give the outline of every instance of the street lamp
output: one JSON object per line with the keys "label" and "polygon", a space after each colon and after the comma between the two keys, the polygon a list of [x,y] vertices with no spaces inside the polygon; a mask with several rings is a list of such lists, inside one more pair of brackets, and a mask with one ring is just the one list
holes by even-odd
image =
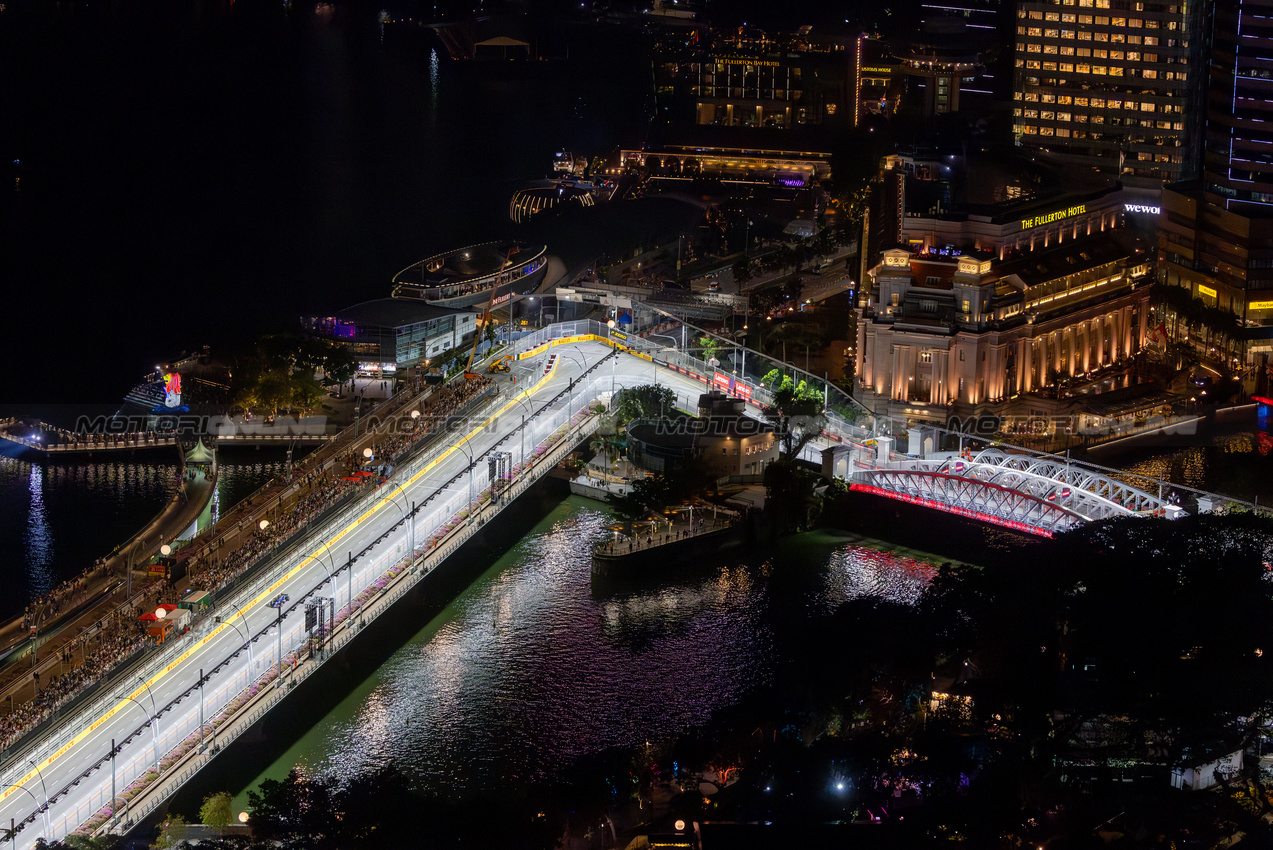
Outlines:
{"label": "street lamp", "polygon": [[[411,503],[411,512],[407,515],[399,505],[390,496],[391,503],[404,514],[404,518],[408,523],[409,527],[410,547],[412,563],[414,567],[415,552],[416,548],[415,541],[415,527],[414,518],[416,509],[414,503]],[[402,496],[405,503],[407,500],[406,494],[400,482],[390,482],[395,487]]]}
{"label": "street lamp", "polygon": [[463,450],[468,461],[468,475],[469,483],[468,504],[467,508],[470,515],[466,519],[466,525],[470,521],[473,507],[473,467],[475,462],[473,450],[466,446],[467,438],[465,440],[455,444],[454,448]]}
{"label": "street lamp", "polygon": [[158,772],[159,766],[157,728],[157,723],[153,717],[146,711],[145,706],[133,697],[128,695],[120,695],[120,699],[129,701],[136,705],[143,713],[147,718],[147,724],[152,728],[152,737],[154,753],[155,770]]}
{"label": "street lamp", "polygon": [[[352,581],[353,577],[352,552],[350,554],[350,563],[347,565],[350,571],[348,586],[348,594],[347,605],[352,607]],[[335,568],[335,562],[330,549],[329,541],[323,540],[324,553],[332,567]],[[333,594],[334,596],[339,592],[335,583],[335,576],[341,570],[335,569],[334,571],[328,570],[329,578],[333,586]],[[327,566],[320,561],[319,563],[327,570]]]}
{"label": "street lamp", "polygon": [[49,834],[48,838],[53,839],[52,828],[49,819],[48,810],[50,806],[50,801],[45,782],[42,772],[34,759],[27,762],[35,769],[40,780],[45,797],[45,802],[43,808],[45,823],[45,829]]}
{"label": "street lamp", "polygon": [[277,662],[279,666],[278,680],[281,683],[284,670],[282,658],[282,630],[283,608],[290,599],[289,595],[285,594],[281,594],[269,603],[269,607],[275,608],[278,612],[277,623]]}
{"label": "street lamp", "polygon": [[246,616],[240,607],[227,599],[225,602],[233,607],[243,621],[244,625],[242,630],[234,623],[232,618],[223,622],[219,616],[215,619],[217,623],[224,623],[235,628],[239,635],[244,638],[245,644],[249,651],[249,656],[251,668],[254,669],[255,665],[252,647],[252,641]]}
{"label": "street lamp", "polygon": [[[31,796],[37,807],[36,811],[42,814],[45,821],[45,828],[46,832],[51,832],[48,823],[48,817],[47,810],[41,807],[38,799],[31,790],[21,785],[7,784],[2,784],[0,788],[16,788]],[[11,822],[10,838],[12,846],[16,848],[16,834],[17,830]],[[48,837],[51,837],[51,833]]]}
{"label": "street lamp", "polygon": [[[155,699],[148,683],[146,682],[144,677],[139,676],[138,681],[146,690],[154,712],[154,718],[152,730],[155,734],[155,753],[156,769],[158,772],[159,758],[159,748],[157,732],[159,713]],[[155,613],[159,618],[159,610]]]}

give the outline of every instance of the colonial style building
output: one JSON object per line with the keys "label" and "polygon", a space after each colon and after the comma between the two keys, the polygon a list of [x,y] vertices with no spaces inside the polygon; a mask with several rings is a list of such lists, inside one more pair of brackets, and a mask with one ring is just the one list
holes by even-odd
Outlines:
{"label": "colonial style building", "polygon": [[1147,257],[1126,247],[1114,233],[1099,233],[1072,238],[1001,261],[994,254],[969,252],[953,258],[918,255],[901,248],[886,250],[871,273],[872,287],[859,321],[856,372],[863,387],[901,407],[911,416],[944,421],[954,407],[967,412],[1005,401],[1016,395],[1045,388],[1064,378],[1081,376],[1138,352],[1147,339],[1148,314]]}

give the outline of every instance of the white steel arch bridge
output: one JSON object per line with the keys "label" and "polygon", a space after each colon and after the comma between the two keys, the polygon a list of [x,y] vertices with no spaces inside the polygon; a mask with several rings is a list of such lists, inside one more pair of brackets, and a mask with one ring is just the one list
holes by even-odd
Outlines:
{"label": "white steel arch bridge", "polygon": [[1056,456],[1018,453],[993,447],[974,452],[939,452],[920,457],[892,456],[888,459],[859,460],[852,476],[851,490],[889,497],[1041,536],[1049,537],[1084,522],[1118,516],[1182,516],[1186,511],[1159,494],[1152,494],[1113,477]]}

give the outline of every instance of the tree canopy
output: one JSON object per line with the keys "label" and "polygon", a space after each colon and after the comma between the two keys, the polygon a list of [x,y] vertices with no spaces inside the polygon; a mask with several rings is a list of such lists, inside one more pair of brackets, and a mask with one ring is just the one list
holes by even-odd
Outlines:
{"label": "tree canopy", "polygon": [[616,396],[612,405],[618,424],[623,425],[635,419],[667,419],[675,414],[675,394],[670,388],[651,384],[622,389]]}

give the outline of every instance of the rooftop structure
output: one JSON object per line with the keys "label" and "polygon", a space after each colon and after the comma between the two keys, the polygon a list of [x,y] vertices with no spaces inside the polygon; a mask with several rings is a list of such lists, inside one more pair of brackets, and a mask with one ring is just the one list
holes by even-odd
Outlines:
{"label": "rooftop structure", "polygon": [[442,307],[463,308],[486,302],[490,296],[490,289],[498,284],[497,301],[534,289],[541,280],[546,261],[546,246],[515,242],[487,242],[432,256],[400,271],[392,279],[394,298],[426,301]]}
{"label": "rooftop structure", "polygon": [[909,414],[944,420],[950,404],[975,408],[1055,384],[1060,379],[1081,376],[1135,354],[1147,340],[1149,288],[1141,285],[1148,273],[1148,256],[1114,234],[1097,234],[1073,239],[1002,262],[985,253],[963,254],[954,258],[918,256],[900,248],[886,251],[870,276],[873,282],[858,328],[857,374],[864,388],[908,407]]}

